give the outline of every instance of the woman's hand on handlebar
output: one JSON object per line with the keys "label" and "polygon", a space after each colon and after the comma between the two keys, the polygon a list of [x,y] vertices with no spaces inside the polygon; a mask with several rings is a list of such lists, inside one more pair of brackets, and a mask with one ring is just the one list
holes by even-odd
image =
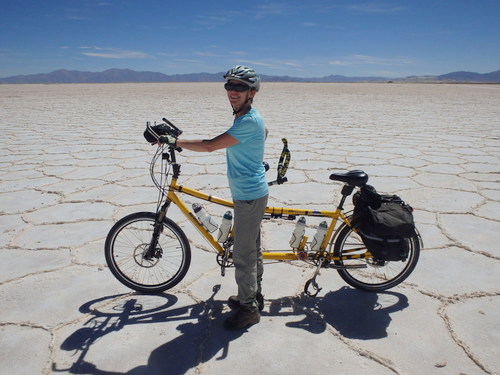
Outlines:
{"label": "woman's hand on handlebar", "polygon": [[173,137],[175,136],[167,135],[161,135],[158,140],[158,145],[165,144],[169,144],[167,145],[176,147],[177,138]]}

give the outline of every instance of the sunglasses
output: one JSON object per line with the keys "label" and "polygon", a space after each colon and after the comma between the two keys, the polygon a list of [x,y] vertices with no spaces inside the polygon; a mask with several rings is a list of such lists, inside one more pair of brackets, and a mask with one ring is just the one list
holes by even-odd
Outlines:
{"label": "sunglasses", "polygon": [[232,84],[228,82],[224,85],[225,90],[228,91],[244,92],[249,90],[251,88],[247,85],[241,84]]}

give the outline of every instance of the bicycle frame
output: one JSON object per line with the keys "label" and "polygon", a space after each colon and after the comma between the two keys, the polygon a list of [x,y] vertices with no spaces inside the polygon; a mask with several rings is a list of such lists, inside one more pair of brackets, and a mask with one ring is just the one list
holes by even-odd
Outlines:
{"label": "bicycle frame", "polygon": [[[180,173],[180,165],[176,163],[175,149],[169,146],[169,154],[163,153],[164,157],[173,167],[173,175],[169,184],[165,189],[166,193],[165,202],[159,211],[159,223],[166,215],[171,202],[179,208],[183,214],[198,230],[218,254],[224,254],[226,250],[201,223],[177,193],[182,193],[212,203],[230,208],[234,208],[234,204],[232,201],[216,197],[188,187],[177,184]],[[319,250],[314,251],[317,259],[321,253],[321,256],[330,260],[340,260],[341,258],[334,259],[331,251],[326,251],[327,247],[333,245],[335,237],[341,227],[336,230],[339,221],[350,226],[349,218],[343,213],[343,205],[347,196],[351,194],[353,189],[352,187],[344,186],[341,200],[335,211],[312,210],[297,208],[275,207],[267,207],[264,214],[270,218],[280,218],[286,220],[293,220],[298,216],[309,216],[330,218],[331,220],[324,239]],[[305,248],[308,237],[304,236],[298,249],[292,249],[272,251],[262,251],[263,259],[281,261],[306,260],[310,254],[305,251]],[[352,257],[364,257],[364,255],[354,255]],[[230,237],[232,238],[232,231]]]}
{"label": "bicycle frame", "polygon": [[[194,189],[178,185],[176,180],[172,180],[167,197],[167,200],[175,204],[192,224],[198,229],[203,236],[212,246],[218,252],[223,252],[224,248],[200,222],[176,192],[180,192],[212,203],[228,207],[234,208],[233,202],[203,193]],[[332,236],[337,225],[339,218],[344,222],[349,223],[347,218],[340,209],[333,211],[317,211],[294,208],[267,207],[264,213],[272,216],[270,217],[281,218],[284,216],[294,217],[299,215],[304,216],[327,217],[332,219],[323,242],[319,251],[324,251]],[[269,251],[263,251],[263,259],[278,260],[299,260],[299,253],[290,251],[285,252]]]}

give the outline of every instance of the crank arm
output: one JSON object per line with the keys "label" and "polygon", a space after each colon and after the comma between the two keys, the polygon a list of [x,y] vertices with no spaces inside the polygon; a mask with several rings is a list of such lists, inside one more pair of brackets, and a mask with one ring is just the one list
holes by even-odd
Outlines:
{"label": "crank arm", "polygon": [[[316,281],[316,277],[320,274],[320,270],[325,259],[326,258],[322,257],[319,260],[316,270],[312,278],[307,281],[304,287],[304,293],[310,297],[316,297],[319,292],[320,292],[322,288],[320,288]],[[311,292],[310,293],[309,288],[311,285],[315,292]]]}

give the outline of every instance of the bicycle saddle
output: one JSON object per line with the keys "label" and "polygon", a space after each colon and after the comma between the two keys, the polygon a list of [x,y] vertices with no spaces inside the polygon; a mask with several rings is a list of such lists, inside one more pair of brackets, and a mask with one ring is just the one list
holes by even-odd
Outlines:
{"label": "bicycle saddle", "polygon": [[354,170],[344,173],[334,173],[330,175],[330,179],[332,180],[344,182],[349,185],[354,186],[362,186],[366,184],[368,180],[369,176],[363,171],[359,170]]}

